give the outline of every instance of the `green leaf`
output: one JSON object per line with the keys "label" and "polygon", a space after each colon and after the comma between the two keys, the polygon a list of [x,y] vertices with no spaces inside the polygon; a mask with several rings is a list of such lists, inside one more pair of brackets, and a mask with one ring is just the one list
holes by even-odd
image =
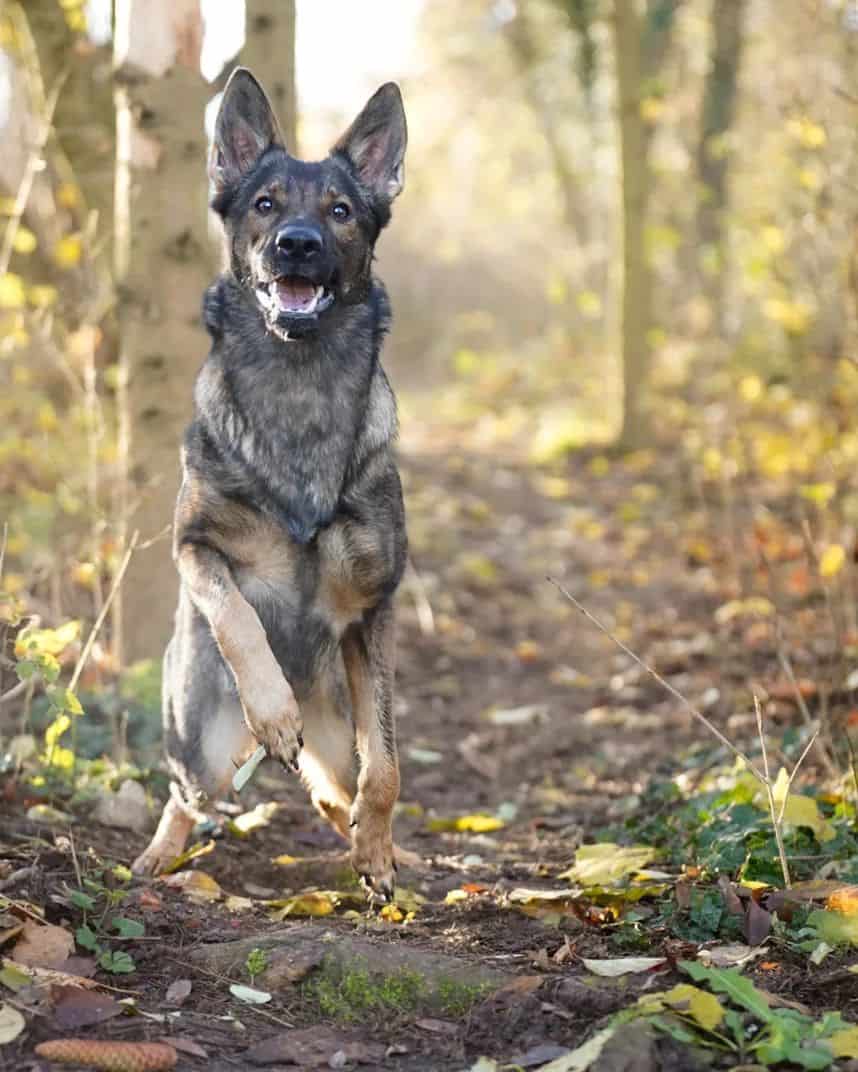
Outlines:
{"label": "green leaf", "polygon": [[75,938],[78,945],[82,948],[91,951],[96,952],[100,949],[95,932],[87,925],[81,925],[75,932]]}
{"label": "green leaf", "polygon": [[727,995],[733,1003],[747,1009],[758,1019],[765,1023],[770,1023],[773,1018],[773,1013],[764,995],[746,978],[734,969],[720,969],[708,968],[699,963],[691,961],[681,961],[678,965],[697,982],[706,982],[714,990]]}
{"label": "green leaf", "polygon": [[95,907],[95,902],[94,898],[80,890],[73,890],[70,896],[71,903],[77,907],[87,911],[92,911]]}
{"label": "green leaf", "polygon": [[126,974],[136,971],[136,966],[131,956],[127,953],[123,951],[104,951],[99,958],[99,963],[102,968],[107,971],[116,974]]}
{"label": "green leaf", "polygon": [[125,917],[114,917],[110,923],[120,938],[133,939],[142,937],[145,933],[145,925],[141,922]]}

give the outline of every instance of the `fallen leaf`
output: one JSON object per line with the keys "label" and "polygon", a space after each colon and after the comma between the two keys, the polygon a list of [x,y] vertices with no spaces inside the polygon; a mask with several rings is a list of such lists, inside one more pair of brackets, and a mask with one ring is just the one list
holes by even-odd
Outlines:
{"label": "fallen leaf", "polygon": [[514,708],[490,711],[488,717],[494,725],[505,726],[525,725],[532,722],[546,720],[548,715],[548,709],[546,704],[531,704]]}
{"label": "fallen leaf", "polygon": [[452,831],[459,832],[486,833],[504,828],[505,824],[502,820],[494,816],[478,813],[446,819],[442,818],[430,819],[427,823],[427,828],[434,832]]}
{"label": "fallen leaf", "polygon": [[[782,807],[785,796],[787,797],[783,817],[786,822],[811,829],[818,842],[823,844],[836,837],[836,831],[832,824],[823,817],[814,798],[790,792],[787,798],[789,779],[786,769],[781,767],[773,789],[775,801],[778,807]],[[760,799],[759,807],[767,807],[766,803]]]}
{"label": "fallen leaf", "polygon": [[547,1062],[568,1056],[570,1052],[568,1048],[549,1043],[543,1043],[521,1054],[514,1055],[510,1058],[509,1066],[518,1069],[543,1068]]}
{"label": "fallen leaf", "polygon": [[700,1026],[709,1031],[714,1031],[724,1018],[724,1010],[719,1000],[712,994],[693,985],[679,984],[667,991],[645,995],[638,1000],[638,1006],[647,1011],[656,1011],[666,1008],[681,1012],[690,1017]]}
{"label": "fallen leaf", "polygon": [[[16,964],[8,958],[4,958],[3,967],[0,971],[0,981],[10,989],[16,992],[26,986],[36,985],[55,986],[70,986],[91,989],[97,987],[98,983],[94,980],[80,975],[75,975],[62,970],[43,968],[31,965],[25,966]],[[75,958],[68,958],[73,962]]]}
{"label": "fallen leaf", "polygon": [[595,959],[582,958],[582,962],[587,969],[594,974],[606,977],[617,977],[628,974],[649,971],[668,962],[665,957],[621,957],[619,958]]}
{"label": "fallen leaf", "polygon": [[179,1037],[169,1036],[162,1036],[159,1041],[172,1047],[178,1051],[207,1061],[209,1056],[208,1052],[200,1045],[192,1040]]}
{"label": "fallen leaf", "polygon": [[831,1050],[835,1058],[858,1058],[858,1025],[836,1032],[823,1041]]}
{"label": "fallen leaf", "polygon": [[245,1003],[254,1005],[265,1004],[271,1001],[272,995],[268,991],[263,991],[240,984],[231,984],[228,991],[237,999]]}
{"label": "fallen leaf", "polygon": [[618,1025],[614,1024],[600,1031],[586,1042],[571,1052],[543,1066],[539,1072],[587,1072],[599,1057],[608,1041],[615,1033]]}
{"label": "fallen leaf", "polygon": [[698,958],[706,964],[719,968],[740,966],[746,964],[756,957],[763,955],[768,952],[768,947],[763,946],[754,948],[748,945],[736,943],[701,949],[698,953]]}
{"label": "fallen leaf", "polygon": [[271,920],[280,921],[290,916],[322,917],[333,914],[339,902],[339,894],[335,891],[325,891],[318,890],[306,892],[286,899],[268,903],[275,909],[270,914]]}
{"label": "fallen leaf", "polygon": [[415,1021],[415,1026],[423,1030],[431,1033],[454,1036],[458,1034],[460,1029],[456,1023],[449,1021],[431,1018],[423,1018]]}
{"label": "fallen leaf", "polygon": [[12,1041],[19,1036],[26,1026],[25,1018],[18,1010],[6,1004],[0,1004],[0,1046]]}
{"label": "fallen leaf", "polygon": [[26,966],[57,969],[73,953],[75,945],[74,936],[65,928],[50,924],[40,924],[29,919],[24,925],[22,932],[11,954],[11,959]]}
{"label": "fallen leaf", "polygon": [[657,850],[647,846],[636,846],[622,847],[612,843],[601,843],[582,847],[577,851],[574,865],[558,877],[586,885],[607,885],[618,881],[646,867],[656,854]]}
{"label": "fallen leaf", "polygon": [[167,989],[165,999],[169,1003],[178,1006],[182,1004],[192,992],[192,984],[191,980],[185,979],[179,979],[171,983]]}
{"label": "fallen leaf", "polygon": [[122,1014],[125,1010],[121,1004],[107,994],[100,993],[92,989],[84,989],[74,986],[58,985],[51,987],[51,999],[53,1006],[53,1017],[58,1026],[66,1030],[76,1030],[82,1027],[97,1024]]}
{"label": "fallen leaf", "polygon": [[276,802],[268,802],[259,804],[251,810],[239,815],[228,823],[229,829],[240,836],[246,836],[258,829],[268,826],[281,805]]}
{"label": "fallen leaf", "polygon": [[161,873],[160,877],[162,880],[178,871],[184,867],[190,862],[214,851],[215,847],[215,840],[207,840],[209,841],[195,843],[185,851],[168,863]]}
{"label": "fallen leaf", "polygon": [[180,873],[161,875],[157,881],[173,889],[181,891],[192,901],[196,903],[205,903],[218,900],[222,894],[221,888],[215,879],[203,872],[197,871],[185,871]]}
{"label": "fallen leaf", "polygon": [[845,915],[838,912],[823,910],[816,910],[808,916],[807,925],[815,929],[820,938],[830,945],[835,946],[847,944],[858,945],[858,915]]}

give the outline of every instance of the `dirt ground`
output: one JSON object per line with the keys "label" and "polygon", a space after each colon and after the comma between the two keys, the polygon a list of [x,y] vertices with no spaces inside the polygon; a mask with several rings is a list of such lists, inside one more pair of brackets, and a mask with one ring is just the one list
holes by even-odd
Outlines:
{"label": "dirt ground", "polygon": [[[133,944],[137,972],[110,979],[139,1010],[76,1031],[87,1037],[132,1039],[182,1038],[205,1050],[205,1058],[180,1051],[179,1069],[239,1069],[252,1067],[248,1051],[269,1038],[292,1032],[270,1067],[356,1067],[391,1070],[465,1070],[483,1054],[518,1067],[534,1067],[583,1042],[606,1017],[653,983],[652,975],[593,982],[580,958],[613,955],[609,929],[570,913],[557,920],[534,919],[509,904],[504,895],[519,886],[565,887],[557,876],[571,864],[578,844],[628,816],[649,780],[680,770],[690,750],[725,759],[687,712],[575,610],[548,577],[556,578],[697,703],[706,695],[709,715],[739,738],[751,731],[746,717],[731,714],[750,676],[773,672],[773,654],[713,631],[713,610],[729,596],[729,568],[695,552],[708,516],[671,455],[643,456],[622,465],[592,453],[548,469],[470,449],[428,426],[404,439],[402,454],[414,567],[401,592],[397,713],[403,776],[396,839],[423,859],[421,871],[400,871],[401,886],[424,897],[413,918],[396,923],[362,907],[289,923],[317,936],[320,946],[352,936],[405,950],[420,973],[423,954],[443,953],[465,972],[484,968],[509,974],[503,986],[476,986],[439,1008],[412,1001],[361,1001],[341,1015],[305,982],[273,987],[267,1005],[243,1005],[229,994],[229,982],[250,982],[244,973],[223,974],[198,957],[202,947],[282,929],[263,903],[307,886],[328,889],[343,877],[334,856],[344,847],[313,811],[300,786],[274,766],[265,765],[242,796],[242,807],[275,800],[280,806],[268,825],[242,838],[227,834],[190,867],[213,876],[224,893],[250,899],[239,913],[220,900],[201,905],[163,884],[135,883],[122,911],[146,923],[146,937]],[[55,894],[76,876],[71,854],[54,845],[54,831],[25,820],[26,793],[8,786],[0,840],[0,858],[32,869],[7,895],[43,907],[53,923],[71,919]],[[764,986],[818,1009],[836,1007],[855,1018],[858,981],[829,960],[824,971],[785,956]],[[78,809],[72,833],[80,865],[97,855],[128,864],[146,837],[95,825]],[[0,1069],[33,1070],[45,1067],[33,1054],[34,1043],[59,1034],[49,1015],[35,1014],[20,1041],[0,1049]],[[431,821],[475,814],[502,816],[503,826],[482,833],[432,830]],[[682,980],[672,966],[685,950],[674,937],[654,935],[648,954],[669,958],[657,981],[660,989]],[[698,1058],[663,1041],[655,1068],[694,1069]],[[179,979],[193,984],[181,1005],[167,1001],[167,988]],[[271,862],[282,853],[298,858],[297,871]],[[783,725],[796,717],[786,703]]]}

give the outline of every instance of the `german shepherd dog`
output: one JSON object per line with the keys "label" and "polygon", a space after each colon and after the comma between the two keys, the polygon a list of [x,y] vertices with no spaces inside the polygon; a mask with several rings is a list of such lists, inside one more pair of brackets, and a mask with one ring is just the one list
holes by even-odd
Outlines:
{"label": "german shepherd dog", "polygon": [[207,293],[203,313],[213,344],[196,382],[194,416],[184,438],[182,483],[175,514],[174,555],[181,581],[175,631],[165,654],[163,712],[172,791],[151,843],[135,863],[137,873],[156,873],[181,851],[201,810],[227,788],[234,771],[258,745],[300,774],[317,808],[351,844],[351,862],[372,895],[389,900],[393,893],[395,864],[390,820],[400,787],[392,708],[394,669],[394,595],[406,562],[407,546],[401,485],[391,448],[397,429],[396,401],[378,356],[391,316],[384,286],[372,274],[373,248],[402,187],[407,125],[397,85],[382,85],[323,162],[309,163],[290,157],[265,93],[249,71],[237,68],[225,89],[216,124],[209,169],[215,211],[223,220],[229,267]]}

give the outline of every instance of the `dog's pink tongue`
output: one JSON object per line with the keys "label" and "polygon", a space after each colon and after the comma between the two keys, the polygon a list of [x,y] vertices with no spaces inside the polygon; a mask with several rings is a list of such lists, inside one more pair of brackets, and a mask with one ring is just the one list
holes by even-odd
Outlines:
{"label": "dog's pink tongue", "polygon": [[276,284],[279,306],[286,311],[301,311],[307,308],[313,301],[316,291],[316,287],[308,281],[299,277],[285,277],[277,280]]}

